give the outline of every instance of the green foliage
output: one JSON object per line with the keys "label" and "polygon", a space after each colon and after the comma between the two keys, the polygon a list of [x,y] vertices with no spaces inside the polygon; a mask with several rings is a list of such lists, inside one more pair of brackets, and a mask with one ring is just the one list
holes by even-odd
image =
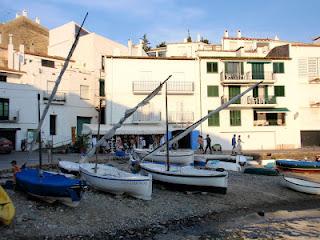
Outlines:
{"label": "green foliage", "polygon": [[80,151],[86,152],[87,148],[88,150],[89,144],[89,139],[90,139],[89,135],[79,135],[79,137],[78,135],[75,143],[73,147],[74,147],[74,149],[80,152],[82,152]]}
{"label": "green foliage", "polygon": [[208,44],[209,44],[209,40],[207,39],[205,39],[201,38],[201,42]]}
{"label": "green foliage", "polygon": [[165,41],[161,42],[160,44],[156,45],[156,48],[166,47],[167,45]]}
{"label": "green foliage", "polygon": [[143,48],[145,52],[147,52],[151,49],[149,39],[148,41],[147,36],[145,33],[142,38]]}

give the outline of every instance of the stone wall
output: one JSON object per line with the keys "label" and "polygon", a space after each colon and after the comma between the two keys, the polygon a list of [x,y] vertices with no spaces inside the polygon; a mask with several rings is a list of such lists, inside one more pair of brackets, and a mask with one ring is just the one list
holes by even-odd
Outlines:
{"label": "stone wall", "polygon": [[19,50],[19,45],[21,44],[25,45],[25,50],[26,52],[42,54],[48,54],[49,35],[49,31],[44,27],[28,18],[23,16],[19,17],[6,23],[0,25],[0,32],[2,36],[2,40],[0,46],[0,47],[7,48],[9,41],[9,33],[13,34],[13,44],[15,50]]}

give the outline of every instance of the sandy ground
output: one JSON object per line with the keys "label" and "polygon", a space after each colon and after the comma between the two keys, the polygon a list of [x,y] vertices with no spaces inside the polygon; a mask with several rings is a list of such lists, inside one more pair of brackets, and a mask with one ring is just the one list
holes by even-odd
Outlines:
{"label": "sandy ground", "polygon": [[[232,214],[241,211],[241,214],[259,211],[265,211],[265,209],[280,209],[285,206],[296,205],[305,208],[320,208],[320,196],[308,195],[290,190],[282,186],[282,176],[268,176],[250,175],[232,172],[229,176],[229,185],[227,194],[179,192],[168,190],[162,185],[157,183],[153,185],[153,193],[151,201],[138,200],[128,196],[116,196],[91,189],[85,193],[78,208],[69,208],[60,204],[51,205],[35,200],[20,192],[8,191],[16,207],[16,216],[13,224],[8,227],[0,226],[0,239],[104,239],[157,239],[153,237],[160,233],[166,234],[173,226],[198,225],[206,219],[228,218],[228,213]],[[108,160],[113,165],[123,169],[128,169],[128,160]]]}

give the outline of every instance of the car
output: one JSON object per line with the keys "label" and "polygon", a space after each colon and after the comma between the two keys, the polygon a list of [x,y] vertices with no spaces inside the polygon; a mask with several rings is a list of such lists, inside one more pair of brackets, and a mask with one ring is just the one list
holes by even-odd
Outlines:
{"label": "car", "polygon": [[9,140],[3,137],[0,137],[0,153],[11,153],[11,152],[13,149],[13,145],[12,141]]}

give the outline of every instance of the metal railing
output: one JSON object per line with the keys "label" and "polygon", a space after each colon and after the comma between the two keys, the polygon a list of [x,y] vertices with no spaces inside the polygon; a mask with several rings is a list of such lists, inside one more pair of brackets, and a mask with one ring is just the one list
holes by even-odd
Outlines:
{"label": "metal railing", "polygon": [[174,112],[169,112],[168,117],[168,122],[171,123],[189,123],[194,122],[194,112],[188,111],[181,112],[177,112],[173,111]]}
{"label": "metal railing", "polygon": [[171,81],[173,82],[168,82],[168,94],[176,93],[179,94],[179,93],[182,94],[193,93],[194,91],[194,84],[193,82],[181,81]]}
{"label": "metal railing", "polygon": [[[55,96],[54,97],[53,102],[58,103],[64,104],[64,103],[66,100],[66,93],[62,92],[56,92]],[[44,91],[43,96],[43,100],[48,100],[51,94],[51,92],[49,91]]]}
{"label": "metal railing", "polygon": [[132,117],[132,122],[136,123],[139,122],[157,122],[161,121],[161,112],[151,112],[147,113],[139,112],[135,112]]}
{"label": "metal railing", "polygon": [[[193,82],[181,81],[171,81],[173,82],[168,82],[167,86],[168,88],[168,94],[193,94],[194,92],[194,84]],[[152,92],[158,85],[159,87],[160,82],[152,81],[134,81],[132,84],[133,93],[139,94],[143,94]]]}
{"label": "metal railing", "polygon": [[230,73],[222,72],[220,73],[220,77],[221,81],[242,80],[275,80],[275,77],[273,73],[271,72],[265,71],[263,72],[256,72],[238,73]]}
{"label": "metal railing", "polygon": [[254,120],[253,123],[254,126],[285,126],[285,122],[281,119],[270,119],[268,120]]}
{"label": "metal railing", "polygon": [[155,88],[159,86],[160,82],[154,81],[135,81],[132,83],[132,87],[133,93],[148,93],[152,92]]}
{"label": "metal railing", "polygon": [[[243,97],[237,102],[234,104],[251,105],[259,105],[272,104],[276,104],[276,97],[274,96],[260,97],[256,97],[248,96],[247,98]],[[221,103],[223,104],[229,101],[229,100],[233,98],[231,97],[222,96],[221,99]]]}

